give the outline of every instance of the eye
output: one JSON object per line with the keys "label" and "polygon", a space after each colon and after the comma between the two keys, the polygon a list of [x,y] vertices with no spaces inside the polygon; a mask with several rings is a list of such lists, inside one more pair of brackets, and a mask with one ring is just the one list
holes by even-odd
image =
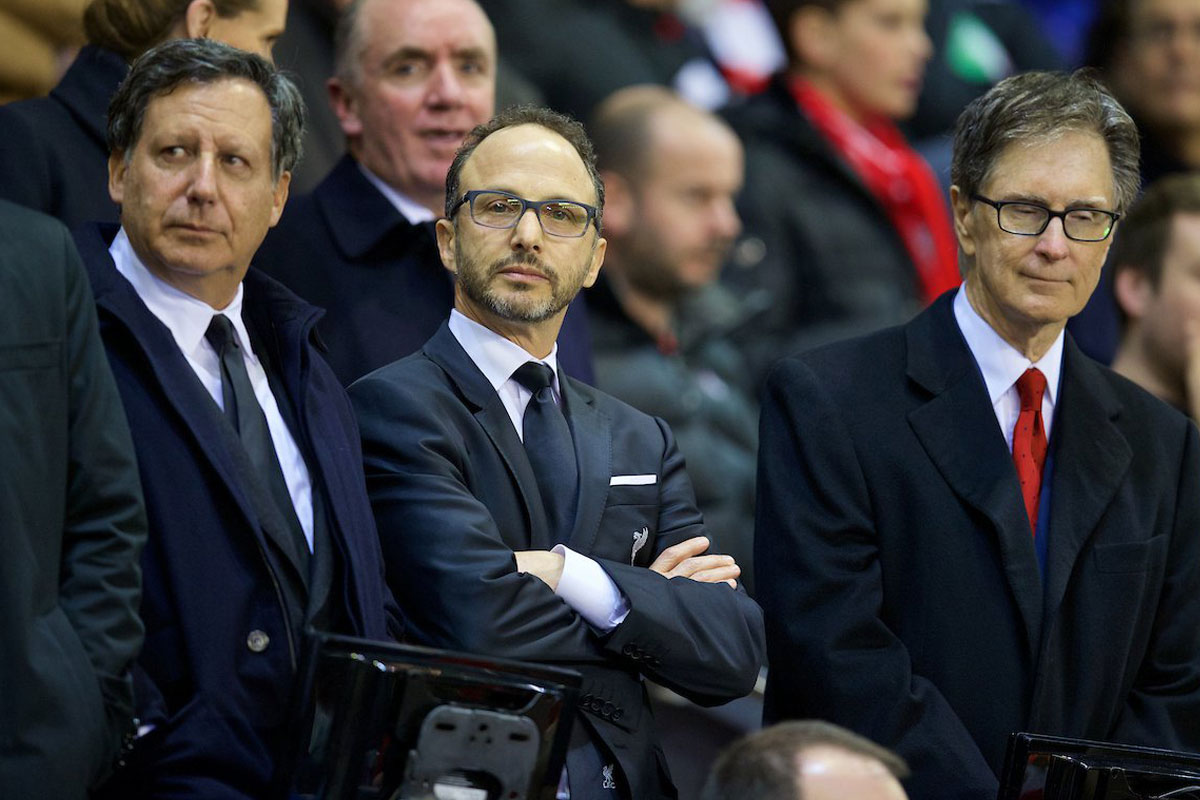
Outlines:
{"label": "eye", "polygon": [[1044,209],[1038,206],[1022,204],[1007,204],[1005,208],[1006,213],[1013,217],[1032,218],[1039,217],[1045,213]]}
{"label": "eye", "polygon": [[1104,215],[1100,211],[1093,209],[1074,209],[1068,212],[1068,218],[1074,221],[1085,223],[1094,223],[1101,219]]}
{"label": "eye", "polygon": [[186,155],[186,150],[184,147],[177,145],[172,145],[161,148],[160,152],[161,156],[168,160],[176,160],[181,158]]}

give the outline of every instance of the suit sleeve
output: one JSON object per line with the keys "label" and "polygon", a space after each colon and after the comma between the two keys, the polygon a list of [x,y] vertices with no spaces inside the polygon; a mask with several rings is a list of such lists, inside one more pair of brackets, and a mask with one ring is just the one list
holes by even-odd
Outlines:
{"label": "suit sleeve", "polygon": [[933,683],[913,671],[910,653],[881,617],[884,591],[870,491],[857,458],[853,436],[832,399],[806,365],[790,358],[774,370],[764,390],[761,424],[755,554],[757,595],[765,613],[769,662],[766,722],[799,717],[830,719],[896,751],[907,760],[914,776],[908,787],[914,797],[992,799],[997,793],[997,779],[960,719]]}
{"label": "suit sleeve", "polygon": [[[624,621],[603,639],[606,651],[624,658],[650,678],[701,705],[716,705],[745,695],[752,691],[764,661],[765,651],[762,611],[739,584],[736,590],[723,583],[704,583],[685,578],[667,578],[647,568],[604,559],[600,562],[629,601],[630,610]],[[709,536],[711,541],[710,552],[719,552],[715,542],[705,529],[681,455],[665,422],[655,419],[663,445],[655,554],[694,536]]]}
{"label": "suit sleeve", "polygon": [[64,231],[62,245],[67,274],[67,348],[69,391],[68,476],[59,601],[81,641],[99,678],[113,743],[129,729],[134,712],[129,670],[142,645],[143,627],[138,612],[141,594],[140,554],[146,538],[146,517],[130,432],[98,332],[94,303],[77,253]]}
{"label": "suit sleeve", "polygon": [[1194,425],[1181,419],[1185,439],[1178,474],[1177,501],[1166,562],[1166,573],[1146,654],[1111,738],[1115,741],[1143,743],[1195,752],[1200,750],[1200,484],[1200,438]]}
{"label": "suit sleeve", "polygon": [[517,572],[515,557],[487,506],[475,496],[467,482],[466,460],[471,457],[450,421],[465,412],[456,396],[414,392],[389,379],[367,376],[349,389],[359,421],[367,486],[381,541],[388,580],[408,624],[408,634],[423,644],[487,655],[546,662],[602,662],[607,660],[586,623],[538,578]]}

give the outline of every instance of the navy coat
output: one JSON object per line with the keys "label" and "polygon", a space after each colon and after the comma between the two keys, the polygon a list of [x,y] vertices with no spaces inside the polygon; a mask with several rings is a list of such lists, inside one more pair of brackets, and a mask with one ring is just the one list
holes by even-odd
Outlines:
{"label": "navy coat", "polygon": [[[267,791],[284,733],[299,653],[298,624],[289,618],[279,590],[282,580],[265,554],[269,545],[250,498],[236,475],[221,415],[163,324],[146,308],[131,285],[117,271],[107,250],[116,228],[91,225],[76,234],[95,292],[101,331],[131,426],[145,493],[151,533],[143,559],[146,643],[139,662],[147,680],[137,686],[143,722],[157,726],[136,766],[141,791],[153,796],[260,797]],[[363,480],[357,428],[343,388],[314,349],[310,333],[320,312],[252,268],[244,280],[244,320],[279,373],[302,429],[293,431],[308,463],[316,490],[323,490],[339,570],[332,590],[340,632],[378,640],[400,631],[385,583],[379,545]]]}

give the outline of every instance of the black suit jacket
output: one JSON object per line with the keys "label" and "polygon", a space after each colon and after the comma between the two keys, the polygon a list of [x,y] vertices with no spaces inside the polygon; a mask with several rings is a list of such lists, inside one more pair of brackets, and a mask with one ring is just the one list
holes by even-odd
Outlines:
{"label": "black suit jacket", "polygon": [[0,797],[83,799],[87,788],[112,763],[122,735],[132,729],[133,701],[128,671],[141,645],[143,629],[137,613],[141,585],[138,558],[146,537],[146,519],[129,430],[96,327],[95,309],[85,274],[66,230],[52,219],[0,201],[0,442],[0,665]]}
{"label": "black suit jacket", "polygon": [[[116,228],[91,226],[76,233],[95,293],[102,335],[133,434],[152,533],[143,557],[145,590],[141,610],[148,634],[138,663],[145,679],[137,685],[139,716],[157,729],[143,743],[124,779],[139,785],[121,796],[255,798],[265,796],[286,731],[304,621],[293,612],[292,592],[304,590],[279,543],[287,535],[259,512],[245,474],[247,460],[234,434],[171,336],[113,264],[107,249]],[[357,430],[344,390],[312,346],[311,331],[320,312],[252,268],[244,280],[243,317],[260,357],[268,362],[281,390],[276,395],[307,463],[313,485],[315,510],[325,509],[334,566],[332,617],[337,631],[379,640],[399,633],[394,606],[384,581],[378,542],[362,476]]]}
{"label": "black suit jacket", "polygon": [[[762,658],[761,612],[740,587],[664,578],[646,568],[664,548],[705,532],[680,455],[665,424],[573,379],[560,377],[580,465],[580,500],[570,547],[597,560],[629,600],[630,615],[608,635],[599,636],[539,579],[516,571],[514,550],[549,549],[553,544],[532,471],[516,431],[495,390],[444,324],[421,352],[375,372],[354,384],[350,392],[362,430],[368,487],[382,539],[388,577],[415,638],[421,643],[483,654],[550,663],[581,670],[584,678],[583,725],[617,757],[634,799],[669,797],[674,794],[655,734],[641,678],[643,674],[702,704],[718,704],[750,692]],[[654,484],[609,486],[613,475],[654,475]],[[650,537],[631,565],[634,537],[644,529]]]}
{"label": "black suit jacket", "polygon": [[105,136],[108,103],[129,69],[123,59],[115,53],[89,44],[83,48],[58,85],[46,96],[0,106],[0,197],[51,214],[72,228],[88,221],[116,222],[119,210],[108,195],[107,174],[108,152]]}
{"label": "black suit jacket", "polygon": [[[453,277],[442,267],[431,225],[411,225],[368,180],[352,157],[345,156],[311,195],[294,198],[256,257],[256,265],[304,298],[327,310],[317,329],[328,350],[327,359],[345,385],[373,370],[419,350],[448,317],[453,304]],[[591,343],[582,296],[569,307],[560,341],[560,358],[567,373],[592,383]]]}
{"label": "black suit jacket", "polygon": [[1081,354],[1068,335],[1051,443],[1054,459],[1046,572],[1040,573],[1014,467],[977,366],[953,318],[951,292],[908,325],[782,361],[768,380],[763,406],[756,558],[758,591],[767,619],[770,664],[766,718],[823,717],[848,726],[898,751],[911,765],[913,798],[993,798],[1008,733],[1018,730],[1191,749],[1200,747],[1200,446],[1195,428],[1180,414]]}

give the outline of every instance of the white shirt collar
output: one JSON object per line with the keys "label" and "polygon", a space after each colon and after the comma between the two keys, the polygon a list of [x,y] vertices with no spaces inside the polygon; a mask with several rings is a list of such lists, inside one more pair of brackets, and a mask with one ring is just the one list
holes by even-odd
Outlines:
{"label": "white shirt collar", "polygon": [[555,393],[559,394],[557,362],[557,342],[546,359],[538,359],[519,346],[493,331],[460,313],[456,308],[450,313],[449,326],[451,331],[470,357],[497,391],[509,381],[517,368],[529,361],[541,361],[554,371],[553,386]]}
{"label": "white shirt collar", "polygon": [[1060,332],[1048,350],[1038,362],[1031,362],[997,333],[974,309],[967,296],[964,282],[955,296],[953,307],[956,320],[970,350],[983,375],[990,399],[994,406],[1028,368],[1035,367],[1045,375],[1047,382],[1047,398],[1051,405],[1056,404],[1063,359],[1064,333]]}
{"label": "white shirt collar", "polygon": [[167,327],[180,350],[190,357],[199,351],[213,316],[217,313],[225,314],[232,322],[240,344],[247,353],[254,353],[242,318],[243,286],[239,283],[233,300],[225,309],[214,309],[206,303],[166,283],[149,271],[136,253],[122,226],[109,249],[119,273],[129,281],[147,308]]}
{"label": "white shirt collar", "polygon": [[380,192],[410,224],[415,225],[425,222],[437,220],[437,215],[429,209],[393,188],[359,162],[359,168],[370,183],[377,188]]}

